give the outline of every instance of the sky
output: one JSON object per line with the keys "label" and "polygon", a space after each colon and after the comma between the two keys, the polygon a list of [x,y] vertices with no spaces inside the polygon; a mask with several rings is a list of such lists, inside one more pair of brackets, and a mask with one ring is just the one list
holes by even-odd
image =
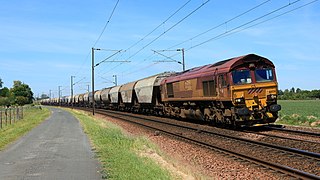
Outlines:
{"label": "sky", "polygon": [[14,80],[19,80],[29,85],[34,93],[35,97],[52,92],[50,97],[57,97],[59,85],[63,96],[70,95],[71,76],[75,76],[74,81],[74,94],[85,93],[91,86],[91,66],[92,60],[91,47],[102,49],[93,51],[95,64],[101,63],[95,67],[95,90],[113,86],[116,75],[118,84],[123,84],[166,71],[182,71],[182,65],[177,62],[182,60],[182,53],[176,49],[185,49],[185,61],[186,69],[213,63],[222,60],[253,53],[268,58],[275,64],[279,88],[283,90],[293,87],[307,90],[320,89],[319,71],[320,67],[320,1],[306,0],[185,0],[176,1],[164,0],[159,1],[141,0],[70,0],[66,1],[58,0],[12,0],[0,2],[0,75],[5,87],[11,88]]}

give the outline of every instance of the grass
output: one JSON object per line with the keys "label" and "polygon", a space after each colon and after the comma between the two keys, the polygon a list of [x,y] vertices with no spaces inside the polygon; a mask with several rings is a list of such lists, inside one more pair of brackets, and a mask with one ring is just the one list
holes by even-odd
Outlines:
{"label": "grass", "polygon": [[[282,106],[282,110],[279,113],[279,119],[276,123],[283,124],[295,125],[304,126],[311,126],[312,123],[316,122],[320,122],[320,100],[279,100],[278,103]],[[320,123],[314,126],[320,127]]]}
{"label": "grass", "polygon": [[24,118],[20,120],[14,122],[14,123],[10,125],[8,124],[7,126],[3,125],[3,127],[0,131],[0,150],[3,150],[6,146],[25,134],[38,125],[47,118],[48,118],[51,112],[48,109],[44,108],[40,109],[35,107],[32,107],[28,108],[24,108]]}
{"label": "grass", "polygon": [[144,157],[140,154],[150,150],[156,153],[157,148],[145,138],[141,137],[131,137],[122,133],[121,129],[115,125],[102,119],[93,118],[80,111],[71,111],[79,120],[83,127],[85,132],[89,137],[96,150],[97,155],[102,164],[104,178],[111,179],[146,179],[150,180],[155,179],[172,179],[170,172],[164,169],[148,157]]}

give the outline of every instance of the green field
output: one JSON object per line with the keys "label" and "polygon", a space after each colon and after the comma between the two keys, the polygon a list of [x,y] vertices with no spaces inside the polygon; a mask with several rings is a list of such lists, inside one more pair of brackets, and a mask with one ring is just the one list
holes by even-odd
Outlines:
{"label": "green field", "polygon": [[[282,106],[282,110],[279,113],[279,119],[276,123],[282,124],[286,124],[304,126],[311,126],[311,125],[315,126],[320,127],[320,100],[279,100],[278,103]],[[317,125],[313,122],[319,122]]]}

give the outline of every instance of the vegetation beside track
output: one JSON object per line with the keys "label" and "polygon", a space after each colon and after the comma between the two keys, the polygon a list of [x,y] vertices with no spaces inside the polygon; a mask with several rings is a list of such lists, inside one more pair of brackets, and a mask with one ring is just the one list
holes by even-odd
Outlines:
{"label": "vegetation beside track", "polygon": [[169,172],[147,157],[143,157],[138,155],[151,149],[154,153],[159,150],[145,138],[141,137],[131,137],[124,134],[119,127],[107,121],[89,116],[83,112],[75,110],[72,112],[79,120],[83,127],[85,132],[89,137],[96,151],[98,157],[102,164],[104,178],[111,179],[173,179]]}
{"label": "vegetation beside track", "polygon": [[29,107],[28,108],[24,108],[23,117],[24,115],[23,119],[21,119],[10,125],[5,126],[1,129],[0,130],[0,150],[3,150],[6,146],[25,134],[31,130],[42,122],[49,117],[50,113],[51,113],[47,108]]}
{"label": "vegetation beside track", "polygon": [[282,110],[279,113],[279,120],[276,122],[279,124],[286,124],[290,125],[307,126],[320,127],[320,100],[279,100],[278,103],[282,106]]}

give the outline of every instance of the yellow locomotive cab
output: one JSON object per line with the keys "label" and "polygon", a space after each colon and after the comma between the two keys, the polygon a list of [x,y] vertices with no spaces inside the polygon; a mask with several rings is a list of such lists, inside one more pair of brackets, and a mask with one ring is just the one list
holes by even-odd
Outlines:
{"label": "yellow locomotive cab", "polygon": [[277,84],[276,80],[274,76],[274,69],[270,67],[256,67],[253,63],[248,66],[251,68],[241,68],[232,72],[233,84],[231,87],[232,101],[237,115],[240,120],[240,125],[242,121],[248,121],[244,124],[270,123],[274,122],[278,117],[277,113],[281,108],[281,106],[277,104]]}

